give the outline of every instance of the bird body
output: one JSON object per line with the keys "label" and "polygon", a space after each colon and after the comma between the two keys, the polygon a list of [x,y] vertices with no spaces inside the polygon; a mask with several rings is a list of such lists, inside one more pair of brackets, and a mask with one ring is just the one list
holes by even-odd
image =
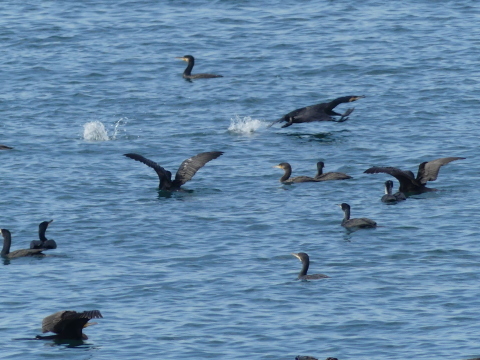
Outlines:
{"label": "bird body", "polygon": [[302,263],[302,269],[298,275],[298,279],[303,280],[313,280],[325,278],[329,278],[329,276],[322,274],[317,274],[307,275],[307,274],[309,267],[309,258],[308,254],[301,252],[299,253],[292,253],[292,255],[299,259]]}
{"label": "bird body", "polygon": [[55,240],[51,239],[50,240],[46,238],[45,233],[49,225],[49,224],[53,222],[53,220],[49,220],[51,221],[45,221],[40,223],[39,226],[39,239],[41,240],[35,240],[31,241],[30,245],[30,249],[56,249],[57,247]]}
{"label": "bird body", "polygon": [[[353,102],[366,96],[346,96],[335,99],[330,102],[317,104],[297,109],[285,115],[279,119],[271,123],[268,127],[269,127],[278,122],[288,122],[282,128],[288,127],[295,123],[302,123],[318,121],[329,121],[342,122],[348,120],[348,116],[353,112],[354,108],[347,109],[343,115],[332,110],[341,103]],[[336,120],[333,116],[340,116],[340,119]]]}
{"label": "bird body", "polygon": [[414,194],[418,194],[431,191],[435,191],[438,189],[428,188],[426,185],[428,181],[434,181],[437,179],[440,167],[453,161],[464,159],[463,157],[447,157],[421,163],[418,169],[416,178],[411,171],[404,171],[394,167],[371,167],[363,172],[368,174],[381,173],[386,173],[396,178],[400,184],[399,191],[407,195]]}
{"label": "bird body", "polygon": [[0,150],[7,150],[12,149],[14,148],[4,145],[0,145]]}
{"label": "bird body", "polygon": [[46,256],[42,252],[43,249],[24,249],[16,250],[10,253],[11,241],[11,234],[9,230],[5,229],[0,229],[2,235],[4,239],[3,247],[1,252],[1,256],[8,259],[23,257],[34,256]]}
{"label": "bird body", "polygon": [[196,172],[208,162],[221,156],[224,152],[215,151],[211,152],[205,152],[196,155],[183,161],[177,172],[174,180],[171,179],[172,174],[155,162],[146,158],[139,154],[131,153],[124,154],[124,156],[143,163],[155,170],[159,178],[159,189],[166,191],[179,191],[181,186],[185,184],[188,181],[192,179]]}
{"label": "bird body", "polygon": [[42,320],[42,333],[51,332],[56,333],[56,335],[44,337],[38,335],[36,339],[53,339],[51,338],[69,340],[85,340],[89,338],[82,332],[83,328],[95,324],[93,323],[87,324],[89,320],[103,317],[99,310],[95,310],[80,312],[66,310],[68,311],[60,311],[46,317]]}
{"label": "bird body", "polygon": [[281,163],[273,167],[282,169],[285,171],[284,175],[280,178],[280,182],[284,183],[285,184],[300,183],[305,182],[318,182],[318,180],[314,178],[306,176],[299,176],[291,178],[290,178],[292,171],[291,165],[288,163]]}
{"label": "bird body", "polygon": [[188,79],[192,79],[211,78],[215,78],[224,77],[221,75],[209,74],[207,73],[191,74],[191,72],[195,63],[195,58],[191,55],[186,55],[182,57],[177,57],[177,59],[180,59],[187,62],[187,66],[183,73],[183,78]]}
{"label": "bird body", "polygon": [[339,172],[331,172],[323,173],[324,163],[325,162],[317,162],[317,173],[315,177],[316,180],[319,181],[340,180],[351,179],[352,177],[346,174]]}
{"label": "bird body", "polygon": [[347,203],[338,204],[342,209],[344,212],[344,218],[342,221],[341,225],[347,228],[373,228],[377,226],[376,222],[370,219],[366,218],[356,218],[350,219],[350,205],[346,204]]}
{"label": "bird body", "polygon": [[393,182],[389,180],[385,182],[385,195],[382,196],[381,201],[387,203],[397,203],[395,202],[406,200],[406,195],[401,192],[397,192],[394,194],[392,194]]}

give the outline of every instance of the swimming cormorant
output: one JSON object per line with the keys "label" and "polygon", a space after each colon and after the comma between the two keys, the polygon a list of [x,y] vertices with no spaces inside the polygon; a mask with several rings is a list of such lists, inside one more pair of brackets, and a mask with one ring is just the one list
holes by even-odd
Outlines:
{"label": "swimming cormorant", "polygon": [[307,275],[307,272],[309,268],[309,258],[308,254],[301,252],[299,253],[292,253],[292,255],[298,258],[302,263],[302,269],[298,275],[298,279],[303,280],[312,280],[325,278],[329,278],[329,276],[322,274],[317,274]]}
{"label": "swimming cormorant", "polygon": [[397,192],[394,194],[392,194],[393,184],[394,183],[390,180],[389,180],[385,182],[385,195],[382,196],[381,201],[387,203],[397,203],[395,202],[406,200],[406,195],[401,192]]}
{"label": "swimming cormorant", "polygon": [[[317,360],[319,359],[309,356],[296,356],[295,360]],[[339,360],[336,358],[328,357],[326,360]]]}
{"label": "swimming cormorant", "polygon": [[344,212],[344,218],[342,221],[341,225],[347,228],[351,228],[355,227],[362,228],[374,228],[377,226],[376,222],[370,219],[366,218],[356,218],[350,219],[350,205],[346,203],[338,204]]}
{"label": "swimming cormorant", "polygon": [[197,171],[201,168],[208,162],[221,156],[224,152],[215,151],[211,152],[205,152],[196,155],[183,161],[176,173],[175,179],[172,182],[171,176],[171,172],[166,170],[158,164],[138,154],[132,153],[123,154],[127,157],[143,163],[144,164],[154,169],[159,177],[159,189],[166,191],[178,191],[182,185],[183,185],[193,177]]}
{"label": "swimming cormorant", "polygon": [[287,184],[295,183],[310,182],[315,182],[319,181],[314,178],[306,176],[299,176],[291,178],[290,178],[292,171],[291,165],[288,163],[280,163],[280,164],[273,167],[278,168],[285,170],[283,171],[285,171],[284,175],[280,178],[280,182]]}
{"label": "swimming cormorant", "polygon": [[12,149],[14,148],[4,145],[0,145],[0,150],[7,150]]}
{"label": "swimming cormorant", "polygon": [[464,159],[463,157],[447,157],[421,163],[419,166],[416,179],[411,171],[404,171],[394,167],[371,167],[363,172],[368,174],[381,173],[385,173],[395,177],[400,183],[399,191],[407,195],[414,194],[418,194],[430,191],[436,191],[436,189],[426,187],[426,183],[429,181],[433,181],[437,179],[440,167],[453,161]]}
{"label": "swimming cormorant", "polygon": [[49,220],[51,221],[44,221],[39,224],[39,232],[38,230],[39,238],[41,240],[35,240],[31,241],[30,245],[30,249],[56,249],[57,247],[55,240],[51,239],[50,240],[46,238],[45,233],[49,225],[49,224],[53,222],[53,220]]}
{"label": "swimming cormorant", "polygon": [[188,79],[212,78],[224,77],[221,75],[209,74],[207,73],[191,74],[195,61],[193,56],[191,55],[186,55],[182,57],[177,57],[175,58],[180,59],[187,62],[187,66],[184,72],[183,73],[183,78]]}
{"label": "swimming cormorant", "polygon": [[46,256],[42,253],[43,249],[24,249],[16,250],[10,253],[11,241],[11,234],[9,230],[5,229],[0,229],[0,231],[4,239],[3,246],[1,253],[1,256],[8,259],[31,256]]}
{"label": "swimming cormorant", "polygon": [[317,162],[317,174],[315,177],[316,180],[319,181],[338,180],[351,179],[352,177],[343,173],[339,172],[331,172],[323,173],[324,163],[324,162],[319,161],[321,162]]}
{"label": "swimming cormorant", "polygon": [[[295,123],[301,123],[319,121],[328,121],[343,122],[347,120],[349,115],[353,112],[354,108],[347,109],[343,115],[332,110],[341,103],[345,103],[352,102],[365,97],[366,96],[346,96],[335,99],[328,103],[322,103],[294,110],[268,125],[269,127],[276,123],[284,121],[288,123],[282,126],[282,128],[288,127]],[[336,120],[333,116],[340,116],[340,119]]]}
{"label": "swimming cormorant", "polygon": [[88,326],[96,324],[97,323],[87,323],[91,319],[103,318],[103,317],[99,310],[91,310],[78,313],[80,312],[72,311],[60,311],[46,317],[42,321],[42,333],[52,332],[57,335],[45,336],[36,335],[36,339],[46,339],[81,340],[88,339],[87,335],[83,334],[82,329]]}

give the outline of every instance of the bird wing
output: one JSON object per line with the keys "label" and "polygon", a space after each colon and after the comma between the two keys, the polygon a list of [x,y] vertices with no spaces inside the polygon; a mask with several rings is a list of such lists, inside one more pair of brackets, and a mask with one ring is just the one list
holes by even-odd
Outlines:
{"label": "bird wing", "polygon": [[457,160],[466,159],[462,157],[444,157],[446,158],[441,158],[431,161],[420,164],[419,167],[416,180],[425,185],[428,181],[434,181],[437,179],[440,167],[453,161]]}
{"label": "bird wing", "polygon": [[393,167],[372,167],[368,169],[363,172],[369,174],[381,173],[385,173],[390,175],[396,178],[400,183],[403,188],[404,184],[406,186],[410,186],[408,185],[412,184],[417,187],[416,181],[410,174],[412,173],[408,171],[403,171],[397,168]]}
{"label": "bird wing", "polygon": [[42,333],[48,332],[61,333],[67,324],[71,321],[82,319],[86,324],[90,319],[99,318],[103,318],[99,310],[93,310],[89,311],[85,311],[80,313],[75,311],[60,311],[48,316],[43,319],[42,324]]}
{"label": "bird wing", "polygon": [[169,181],[171,180],[169,177],[169,172],[155,162],[146,158],[141,155],[134,153],[128,153],[123,155],[127,157],[140,162],[154,169],[158,176],[161,182],[166,179]]}
{"label": "bird wing", "polygon": [[178,170],[176,174],[174,182],[176,186],[180,186],[191,180],[197,171],[210,161],[217,158],[223,154],[223,152],[215,151],[211,152],[206,152],[198,154],[194,156],[183,161]]}

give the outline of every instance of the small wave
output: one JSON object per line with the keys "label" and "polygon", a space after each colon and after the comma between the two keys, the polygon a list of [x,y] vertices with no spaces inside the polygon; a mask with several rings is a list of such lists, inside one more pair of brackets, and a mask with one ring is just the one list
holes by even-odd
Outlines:
{"label": "small wave", "polygon": [[257,119],[252,119],[250,116],[242,117],[235,115],[235,117],[231,119],[231,122],[228,131],[239,134],[251,134],[257,131],[258,129],[266,127],[265,122]]}
{"label": "small wave", "polygon": [[84,128],[83,136],[84,140],[91,141],[103,141],[116,140],[118,134],[122,126],[126,125],[128,119],[124,118],[120,118],[122,119],[117,120],[113,126],[113,134],[109,137],[107,130],[102,122],[98,121],[94,121],[83,124]]}

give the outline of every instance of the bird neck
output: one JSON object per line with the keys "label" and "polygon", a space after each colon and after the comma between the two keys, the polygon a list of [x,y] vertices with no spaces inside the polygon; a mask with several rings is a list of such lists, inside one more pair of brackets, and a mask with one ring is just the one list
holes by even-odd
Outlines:
{"label": "bird neck", "polygon": [[39,238],[42,243],[48,240],[45,235],[45,231],[47,230],[41,229],[39,231]]}
{"label": "bird neck", "polygon": [[310,261],[306,260],[302,262],[302,270],[300,272],[298,277],[300,278],[306,276],[309,268],[309,262]]}
{"label": "bird neck", "polygon": [[193,60],[189,60],[186,68],[184,71],[183,75],[190,76],[194,65],[194,60],[192,59]]}
{"label": "bird neck", "polygon": [[9,235],[4,235],[4,242],[3,247],[1,253],[2,256],[5,256],[9,254],[11,245],[11,236]]}
{"label": "bird neck", "polygon": [[323,166],[317,165],[317,173],[316,177],[320,177],[323,173]]}
{"label": "bird neck", "polygon": [[290,168],[288,168],[284,169],[285,173],[284,174],[281,178],[280,181],[283,182],[289,179],[291,175],[292,171]]}
{"label": "bird neck", "polygon": [[386,186],[385,189],[385,194],[388,195],[392,195],[392,188],[390,186]]}
{"label": "bird neck", "polygon": [[349,220],[350,218],[350,210],[351,209],[347,208],[345,209],[344,210],[344,217],[343,222],[345,222]]}

